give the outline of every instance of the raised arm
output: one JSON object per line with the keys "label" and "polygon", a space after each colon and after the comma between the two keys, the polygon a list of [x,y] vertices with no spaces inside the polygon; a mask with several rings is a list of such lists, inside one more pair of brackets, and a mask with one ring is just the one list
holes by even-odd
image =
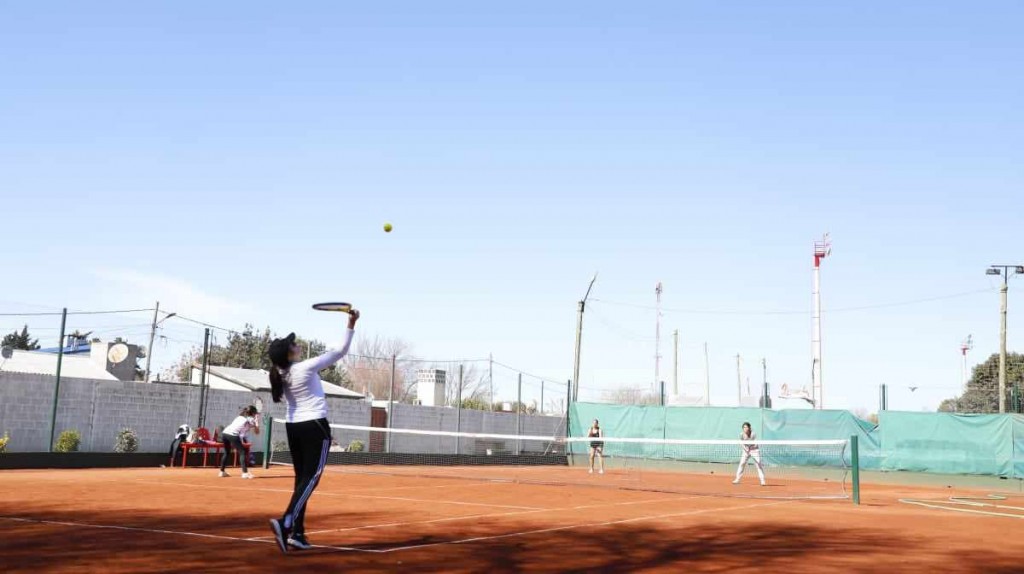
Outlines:
{"label": "raised arm", "polygon": [[308,367],[317,371],[325,369],[337,363],[348,354],[354,335],[354,328],[360,316],[359,312],[353,308],[349,314],[348,328],[345,332],[341,346],[329,349],[323,354],[299,363],[302,367]]}

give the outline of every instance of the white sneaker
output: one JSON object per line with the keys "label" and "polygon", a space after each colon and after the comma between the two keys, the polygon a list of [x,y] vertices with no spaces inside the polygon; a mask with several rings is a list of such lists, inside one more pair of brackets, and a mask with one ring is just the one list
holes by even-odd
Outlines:
{"label": "white sneaker", "polygon": [[764,487],[768,485],[767,484],[766,482],[762,482],[761,481],[760,486]]}
{"label": "white sneaker", "polygon": [[253,474],[251,473],[243,473],[242,476],[243,479],[253,479],[255,478]]}
{"label": "white sneaker", "polygon": [[604,473],[604,469],[600,469],[599,472],[599,474],[603,475]]}
{"label": "white sneaker", "polygon": [[229,475],[228,473],[224,471],[220,471],[219,473],[219,477],[222,478],[229,477]]}
{"label": "white sneaker", "polygon": [[741,480],[737,479],[733,481],[732,480],[732,484],[736,485],[740,483],[740,481]]}
{"label": "white sneaker", "polygon": [[593,474],[593,469],[589,469],[588,472],[588,474]]}

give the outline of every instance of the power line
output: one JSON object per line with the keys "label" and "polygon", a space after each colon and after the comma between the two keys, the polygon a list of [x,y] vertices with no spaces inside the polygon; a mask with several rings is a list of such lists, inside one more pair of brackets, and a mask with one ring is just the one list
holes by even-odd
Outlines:
{"label": "power line", "polygon": [[[179,314],[174,314],[173,318],[179,319],[196,324],[209,328],[226,332],[230,334],[233,333],[241,333],[236,329],[229,329],[208,323]],[[167,316],[172,315],[172,313],[162,311],[160,312]]]}
{"label": "power line", "polygon": [[[94,315],[121,314],[143,312],[153,311],[153,308],[146,308],[142,309],[113,310],[91,311],[68,311],[67,316],[80,315]],[[61,316],[63,312],[34,312],[32,313],[0,313],[0,317],[24,317],[47,316]]]}
{"label": "power line", "polygon": [[[968,296],[983,293],[990,293],[994,290],[990,288],[898,302],[865,305],[861,306],[842,307],[823,311],[823,313],[835,313],[887,308],[913,305]],[[677,308],[661,308],[663,312],[686,314],[754,316],[755,315],[810,315],[811,311],[783,310],[750,311],[738,310],[681,309]],[[656,311],[657,306],[612,301],[594,298],[592,301],[614,306],[620,306]]]}

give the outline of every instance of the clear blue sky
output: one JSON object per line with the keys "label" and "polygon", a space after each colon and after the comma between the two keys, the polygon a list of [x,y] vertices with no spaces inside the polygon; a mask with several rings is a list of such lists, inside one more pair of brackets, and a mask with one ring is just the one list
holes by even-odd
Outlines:
{"label": "clear blue sky", "polygon": [[[654,378],[653,310],[613,304],[653,305],[655,283],[664,282],[666,308],[742,313],[664,313],[663,374],[670,381],[672,329],[680,329],[684,390],[699,393],[705,340],[709,343],[714,403],[735,403],[735,354],[757,386],[759,358],[766,357],[773,386],[810,384],[811,243],[828,229],[835,251],[822,268],[825,310],[903,302],[969,292],[974,294],[919,304],[825,314],[826,406],[875,409],[878,383],[889,383],[893,408],[933,408],[959,386],[959,341],[972,332],[978,360],[998,349],[998,284],[983,274],[987,264],[1024,262],[1020,225],[1024,198],[1024,46],[1021,3],[905,2],[585,2],[468,2],[314,3],[0,3],[0,184],[5,242],[0,312],[147,307],[159,298],[166,309],[234,328],[248,322],[329,339],[336,317],[308,311],[316,299],[351,299],[364,310],[364,332],[406,338],[422,358],[494,357],[558,381],[570,377],[576,302],[594,270],[601,272],[586,319],[582,398],[598,398],[603,388],[649,385]],[[145,315],[75,318],[72,325],[144,342]],[[171,319],[156,361],[163,366],[202,332]],[[1024,281],[1017,280],[1010,293],[1010,347],[1024,350]],[[43,339],[55,340],[57,320],[27,320]],[[23,321],[0,316],[4,330]]]}

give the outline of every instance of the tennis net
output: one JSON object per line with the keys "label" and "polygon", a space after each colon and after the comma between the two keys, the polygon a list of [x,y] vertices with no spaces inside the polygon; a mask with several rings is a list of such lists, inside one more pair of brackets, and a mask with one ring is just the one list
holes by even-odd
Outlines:
{"label": "tennis net", "polygon": [[[332,424],[332,443],[328,464],[337,472],[397,475],[412,477],[498,481],[556,485],[581,485],[704,495],[720,495],[765,498],[848,498],[852,490],[851,449],[849,440],[760,441],[663,439],[616,437],[589,438],[398,429]],[[269,464],[292,465],[287,443],[284,422],[275,418],[270,430]],[[740,485],[733,484],[740,460],[747,451],[750,455]],[[591,445],[600,445],[604,460],[596,457],[591,471]],[[756,463],[760,462],[767,484],[761,487]]]}

